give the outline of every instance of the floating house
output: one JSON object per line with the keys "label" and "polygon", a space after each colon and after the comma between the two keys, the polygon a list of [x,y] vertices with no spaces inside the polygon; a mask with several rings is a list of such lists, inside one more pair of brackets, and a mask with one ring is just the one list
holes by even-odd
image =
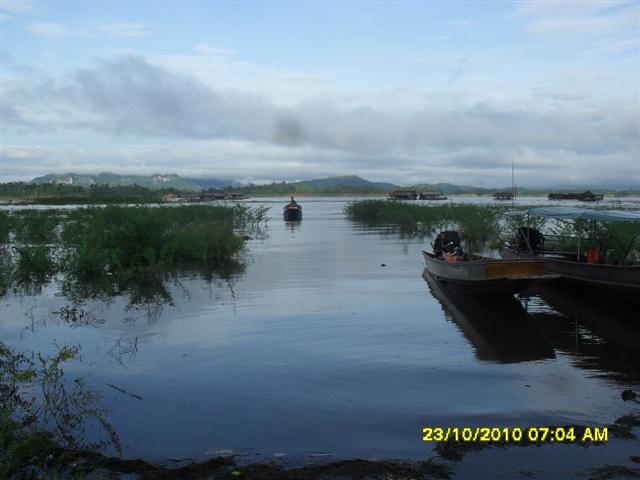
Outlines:
{"label": "floating house", "polygon": [[395,190],[388,194],[390,198],[398,200],[415,200],[418,198],[418,194],[416,190]]}
{"label": "floating house", "polygon": [[212,192],[203,192],[200,196],[200,201],[223,200],[240,200],[244,199],[249,198],[248,196],[240,193]]}
{"label": "floating house", "polygon": [[581,193],[551,193],[547,196],[549,200],[577,200],[587,202],[598,201],[603,199],[603,194],[595,194],[590,191],[586,191]]}
{"label": "floating house", "polygon": [[493,198],[496,200],[512,200],[513,198],[513,192],[503,191],[501,192],[497,192],[493,194]]}
{"label": "floating house", "polygon": [[441,192],[424,192],[419,194],[419,199],[422,200],[447,200],[447,196],[445,195]]}

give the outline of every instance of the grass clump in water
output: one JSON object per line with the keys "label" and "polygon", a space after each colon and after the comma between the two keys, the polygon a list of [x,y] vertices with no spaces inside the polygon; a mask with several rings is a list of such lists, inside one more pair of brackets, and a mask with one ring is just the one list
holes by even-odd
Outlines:
{"label": "grass clump in water", "polygon": [[62,237],[69,251],[66,261],[70,270],[83,277],[100,277],[104,275],[133,275],[145,271],[185,266],[190,263],[198,262],[209,265],[219,265],[232,260],[244,245],[243,239],[234,232],[234,224],[246,221],[235,209],[226,207],[196,206],[147,208],[143,207],[112,207],[78,210],[71,213],[62,233]]}
{"label": "grass clump in water", "polygon": [[38,283],[42,283],[49,279],[55,272],[56,266],[54,261],[49,252],[49,248],[43,245],[29,245],[22,247],[18,247],[17,250],[18,255],[17,266],[15,273],[17,280],[21,282],[28,282],[32,281]]}
{"label": "grass clump in water", "polygon": [[384,224],[398,226],[404,232],[429,235],[441,230],[450,229],[460,230],[463,237],[470,240],[474,243],[484,243],[500,233],[499,215],[507,209],[503,206],[481,205],[449,204],[432,206],[410,204],[398,201],[378,200],[365,200],[351,203],[345,207],[345,212],[351,220],[372,224]]}
{"label": "grass clump in water", "polygon": [[57,240],[57,228],[61,220],[61,213],[58,211],[44,210],[24,210],[13,216],[13,229],[15,233],[15,241],[21,244],[38,244],[55,243]]}

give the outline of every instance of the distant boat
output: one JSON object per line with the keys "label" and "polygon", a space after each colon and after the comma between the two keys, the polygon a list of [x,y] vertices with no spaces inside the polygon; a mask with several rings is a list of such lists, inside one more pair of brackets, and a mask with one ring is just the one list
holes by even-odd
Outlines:
{"label": "distant boat", "polygon": [[283,210],[284,220],[288,222],[296,222],[302,220],[302,206],[296,202],[292,196],[289,204],[285,205]]}
{"label": "distant boat", "polygon": [[549,200],[577,200],[587,202],[598,201],[603,199],[603,194],[595,194],[590,191],[586,191],[581,193],[551,193],[547,196]]}
{"label": "distant boat", "polygon": [[418,198],[418,194],[416,190],[395,190],[388,194],[390,198],[398,200],[415,200]]}
{"label": "distant boat", "polygon": [[447,196],[441,192],[424,192],[419,194],[419,199],[422,200],[447,200]]}
{"label": "distant boat", "polygon": [[456,231],[447,231],[439,234],[433,245],[433,253],[423,251],[425,270],[438,280],[452,285],[472,294],[483,295],[509,295],[520,292],[530,287],[534,282],[554,280],[559,276],[545,273],[545,263],[537,259],[517,260],[494,259],[470,254],[463,254],[460,244],[460,238]]}

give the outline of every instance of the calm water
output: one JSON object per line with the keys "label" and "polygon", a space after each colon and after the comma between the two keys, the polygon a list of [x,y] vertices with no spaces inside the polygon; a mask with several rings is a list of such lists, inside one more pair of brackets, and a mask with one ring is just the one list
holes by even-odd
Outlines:
{"label": "calm water", "polygon": [[[0,330],[3,340],[18,348],[52,352],[56,344],[82,344],[82,361],[68,366],[67,374],[85,377],[89,385],[103,393],[110,417],[124,444],[124,454],[156,460],[179,457],[206,458],[220,450],[234,450],[252,461],[284,452],[286,461],[301,461],[311,453],[329,453],[336,457],[425,458],[432,447],[421,442],[421,428],[430,425],[517,425],[609,423],[634,409],[619,397],[624,388],[640,389],[639,327],[633,313],[551,291],[507,302],[471,299],[422,278],[421,252],[428,242],[349,222],[342,212],[344,199],[302,199],[305,220],[297,226],[281,221],[282,201],[261,202],[272,207],[267,230],[248,242],[246,271],[229,282],[185,277],[167,283],[172,301],[135,304],[127,294],[106,302],[90,301],[80,306],[90,314],[89,326],[70,325],[53,312],[71,304],[53,283],[37,295],[8,295],[2,299]],[[543,450],[550,463],[567,448],[576,453],[580,447],[544,447],[535,453],[517,452],[523,461],[539,462]],[[602,447],[586,461],[616,462],[626,447]],[[144,399],[129,397],[107,385],[113,384]]]}

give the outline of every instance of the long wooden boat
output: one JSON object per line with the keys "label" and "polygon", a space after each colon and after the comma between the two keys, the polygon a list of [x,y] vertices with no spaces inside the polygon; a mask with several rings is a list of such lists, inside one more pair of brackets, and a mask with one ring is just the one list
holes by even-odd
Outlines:
{"label": "long wooden boat", "polygon": [[563,256],[556,256],[547,254],[543,255],[534,254],[511,247],[505,246],[501,251],[501,256],[507,260],[522,259],[537,259],[545,263],[545,271],[558,275],[563,284],[602,290],[613,294],[620,295],[629,300],[640,302],[640,265],[627,265],[593,264],[569,259]]}
{"label": "long wooden boat", "polygon": [[288,222],[298,222],[302,220],[302,206],[294,201],[293,197],[291,197],[291,202],[283,207],[283,212],[284,220]]}
{"label": "long wooden boat", "polygon": [[440,281],[451,284],[468,292],[479,295],[509,295],[520,292],[530,287],[535,282],[555,280],[558,276],[545,271],[545,263],[537,259],[517,260],[503,260],[473,255],[469,255],[469,260],[452,262],[446,261],[429,252],[423,251],[425,269]]}
{"label": "long wooden boat", "polygon": [[[562,284],[578,288],[588,288],[601,295],[611,295],[624,301],[640,303],[640,264],[623,264],[589,263],[583,255],[576,251],[573,255],[563,254],[546,249],[538,249],[531,245],[527,248],[515,244],[505,246],[501,252],[501,256],[506,259],[537,259],[544,262],[546,271],[559,275]],[[640,221],[640,212],[620,210],[595,210],[572,207],[537,207],[516,213],[520,215],[534,216],[564,220],[586,220],[606,222],[617,221]]]}

